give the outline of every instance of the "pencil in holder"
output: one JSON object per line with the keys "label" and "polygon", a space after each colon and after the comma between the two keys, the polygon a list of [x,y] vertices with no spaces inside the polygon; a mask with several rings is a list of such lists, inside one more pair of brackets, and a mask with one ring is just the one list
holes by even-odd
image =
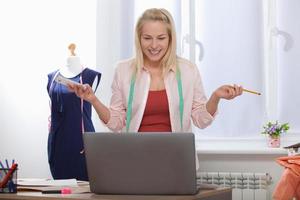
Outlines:
{"label": "pencil in holder", "polygon": [[0,168],[0,193],[17,193],[17,169],[16,167],[13,171],[11,168]]}

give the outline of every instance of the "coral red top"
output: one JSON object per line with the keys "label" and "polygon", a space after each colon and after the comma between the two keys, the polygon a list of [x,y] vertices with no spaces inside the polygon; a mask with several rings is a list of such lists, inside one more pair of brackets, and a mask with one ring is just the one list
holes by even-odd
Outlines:
{"label": "coral red top", "polygon": [[171,127],[169,111],[168,99],[167,97],[166,90],[161,90],[159,91],[149,91],[148,97],[144,113],[140,127],[138,131],[141,132],[171,132]]}

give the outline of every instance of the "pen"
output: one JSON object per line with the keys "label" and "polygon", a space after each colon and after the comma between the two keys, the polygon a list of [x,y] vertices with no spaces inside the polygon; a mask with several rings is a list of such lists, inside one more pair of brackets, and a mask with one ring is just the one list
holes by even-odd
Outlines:
{"label": "pen", "polygon": [[11,168],[10,168],[8,172],[3,179],[1,183],[0,181],[0,188],[4,188],[9,180],[13,173],[16,169],[18,165],[16,164],[17,163],[13,164]]}
{"label": "pen", "polygon": [[254,91],[246,89],[243,89],[244,92],[253,93],[251,94],[261,95],[261,93]]}
{"label": "pen", "polygon": [[42,191],[42,194],[71,194],[72,192],[73,191],[69,188],[63,188],[60,190],[48,190]]}
{"label": "pen", "polygon": [[7,171],[2,162],[0,160],[0,165],[5,174],[7,174]]}
{"label": "pen", "polygon": [[61,190],[44,190],[46,191],[42,191],[42,194],[61,194]]}
{"label": "pen", "polygon": [[9,160],[5,159],[6,165],[9,170],[9,166],[8,161]]}
{"label": "pen", "polygon": [[3,170],[5,169],[5,168],[1,161],[0,160],[0,165]]}

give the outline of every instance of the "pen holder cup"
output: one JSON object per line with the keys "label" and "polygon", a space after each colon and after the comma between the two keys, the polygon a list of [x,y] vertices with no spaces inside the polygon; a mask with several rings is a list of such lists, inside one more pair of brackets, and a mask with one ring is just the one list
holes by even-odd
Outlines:
{"label": "pen holder cup", "polygon": [[17,169],[8,177],[6,177],[9,170],[8,168],[0,168],[0,186],[3,186],[1,187],[0,188],[0,193],[17,193]]}

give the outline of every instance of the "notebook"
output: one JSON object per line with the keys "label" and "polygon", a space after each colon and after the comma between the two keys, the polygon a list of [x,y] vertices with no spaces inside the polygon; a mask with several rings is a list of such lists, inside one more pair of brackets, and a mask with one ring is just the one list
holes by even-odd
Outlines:
{"label": "notebook", "polygon": [[196,178],[195,151],[194,137],[193,133],[83,133],[86,160],[91,192],[99,194],[131,194],[148,195],[193,194],[197,193]]}

